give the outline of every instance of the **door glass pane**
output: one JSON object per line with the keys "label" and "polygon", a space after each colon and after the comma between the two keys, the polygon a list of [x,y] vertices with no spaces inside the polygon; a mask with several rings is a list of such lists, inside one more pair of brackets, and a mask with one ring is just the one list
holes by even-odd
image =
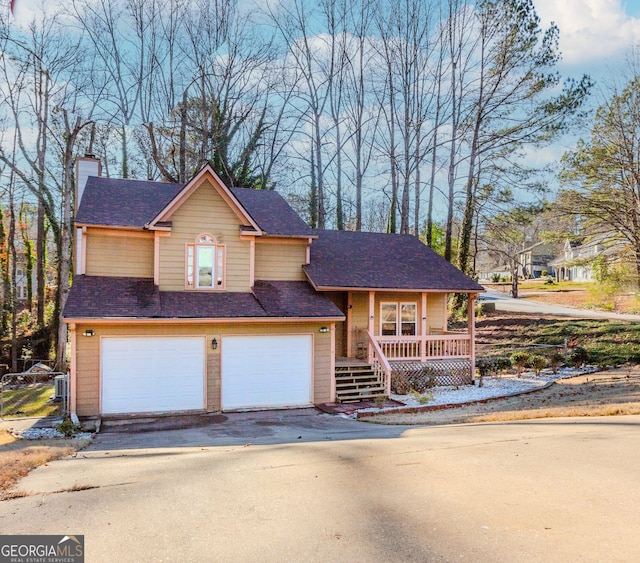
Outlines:
{"label": "door glass pane", "polygon": [[198,247],[197,251],[198,263],[198,287],[213,287],[213,275],[214,253],[214,247]]}
{"label": "door glass pane", "polygon": [[384,336],[393,335],[397,334],[397,304],[382,303],[381,306],[381,334]]}

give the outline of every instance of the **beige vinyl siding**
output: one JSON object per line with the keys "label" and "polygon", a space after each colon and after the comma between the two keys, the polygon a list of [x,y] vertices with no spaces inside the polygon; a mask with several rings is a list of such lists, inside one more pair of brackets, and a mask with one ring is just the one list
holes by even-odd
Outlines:
{"label": "beige vinyl siding", "polygon": [[[97,323],[77,326],[76,347],[77,415],[84,416],[100,416],[100,341],[102,336],[205,336],[207,344],[206,377],[207,411],[212,412],[219,411],[221,403],[221,345],[223,336],[240,335],[313,334],[313,402],[318,403],[329,402],[331,398],[332,382],[331,333],[320,333],[319,328],[327,323],[264,323],[220,325],[216,324],[206,324],[182,325],[178,324],[156,325],[129,324],[125,325],[101,325]],[[83,337],[82,332],[90,327],[94,332],[94,337]],[[212,350],[211,342],[214,337],[219,342],[217,350]]]}
{"label": "beige vinyl siding", "polygon": [[447,331],[447,294],[441,294],[431,293],[427,295],[427,328],[431,331]]}
{"label": "beige vinyl siding", "polygon": [[366,332],[368,328],[368,314],[369,296],[368,292],[353,292],[351,302],[352,306],[351,313],[351,357],[357,357],[359,348],[366,344],[367,340]]}
{"label": "beige vinyl siding", "polygon": [[154,278],[154,242],[152,237],[126,236],[103,233],[99,230],[87,231],[86,242],[86,274],[98,276]]}
{"label": "beige vinyl siding", "polygon": [[257,240],[255,248],[255,280],[293,280],[297,281],[307,279],[302,269],[302,265],[306,263],[306,254],[307,242],[293,243],[295,242],[272,242],[267,240],[261,241]]}
{"label": "beige vinyl siding", "polygon": [[[347,343],[347,320],[335,323],[335,344],[336,356],[347,356],[347,349],[346,351]],[[328,296],[332,301],[346,316],[347,308],[347,292],[327,292],[323,294]]]}
{"label": "beige vinyl siding", "polygon": [[208,233],[216,237],[217,242],[226,246],[226,258],[225,269],[226,291],[250,291],[250,241],[240,239],[240,220],[209,182],[205,182],[178,208],[171,218],[172,226],[170,236],[160,238],[159,275],[159,286],[161,291],[183,291],[185,287],[185,244],[194,242],[199,234]]}

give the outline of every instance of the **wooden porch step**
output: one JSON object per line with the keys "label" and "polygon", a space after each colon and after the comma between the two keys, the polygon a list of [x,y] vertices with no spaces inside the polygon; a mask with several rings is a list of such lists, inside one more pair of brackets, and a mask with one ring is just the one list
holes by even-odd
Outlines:
{"label": "wooden porch step", "polygon": [[336,366],[335,374],[336,384],[336,401],[343,402],[370,400],[387,395],[385,387],[370,365],[352,365],[350,366]]}
{"label": "wooden porch step", "polygon": [[371,371],[367,373],[358,373],[345,375],[340,373],[340,375],[336,374],[336,382],[351,381],[364,381],[373,379],[374,380],[378,379],[374,372]]}
{"label": "wooden porch step", "polygon": [[365,391],[367,392],[362,391],[344,392],[337,396],[337,400],[342,403],[363,401],[372,400],[377,398],[386,396],[385,390],[382,388],[377,389],[373,389]]}
{"label": "wooden porch step", "polygon": [[337,374],[338,373],[354,373],[372,371],[373,369],[371,365],[355,365],[353,366],[336,366],[335,370]]}

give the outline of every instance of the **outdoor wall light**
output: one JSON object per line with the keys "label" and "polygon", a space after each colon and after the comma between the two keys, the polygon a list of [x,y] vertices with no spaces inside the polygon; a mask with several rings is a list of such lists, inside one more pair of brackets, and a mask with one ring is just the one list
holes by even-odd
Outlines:
{"label": "outdoor wall light", "polygon": [[218,342],[216,338],[213,338],[211,342],[212,349],[215,350],[216,350],[218,346]]}
{"label": "outdoor wall light", "polygon": [[94,330],[90,329],[88,329],[83,332],[83,336],[87,337],[91,337],[95,335]]}
{"label": "outdoor wall light", "polygon": [[329,328],[325,326],[321,326],[319,330],[320,333],[327,333],[329,332]]}

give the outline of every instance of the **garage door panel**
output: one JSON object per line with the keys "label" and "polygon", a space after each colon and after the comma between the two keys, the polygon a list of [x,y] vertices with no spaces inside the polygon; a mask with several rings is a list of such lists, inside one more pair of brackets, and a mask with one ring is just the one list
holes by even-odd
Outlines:
{"label": "garage door panel", "polygon": [[312,335],[275,335],[271,336],[244,336],[224,337],[222,343],[222,409],[262,407],[277,407],[307,405],[312,401],[311,387],[312,371]]}
{"label": "garage door panel", "polygon": [[204,337],[149,337],[113,338],[109,337],[102,340],[102,413],[109,414],[135,412],[155,412],[179,410],[192,410],[204,408]]}

